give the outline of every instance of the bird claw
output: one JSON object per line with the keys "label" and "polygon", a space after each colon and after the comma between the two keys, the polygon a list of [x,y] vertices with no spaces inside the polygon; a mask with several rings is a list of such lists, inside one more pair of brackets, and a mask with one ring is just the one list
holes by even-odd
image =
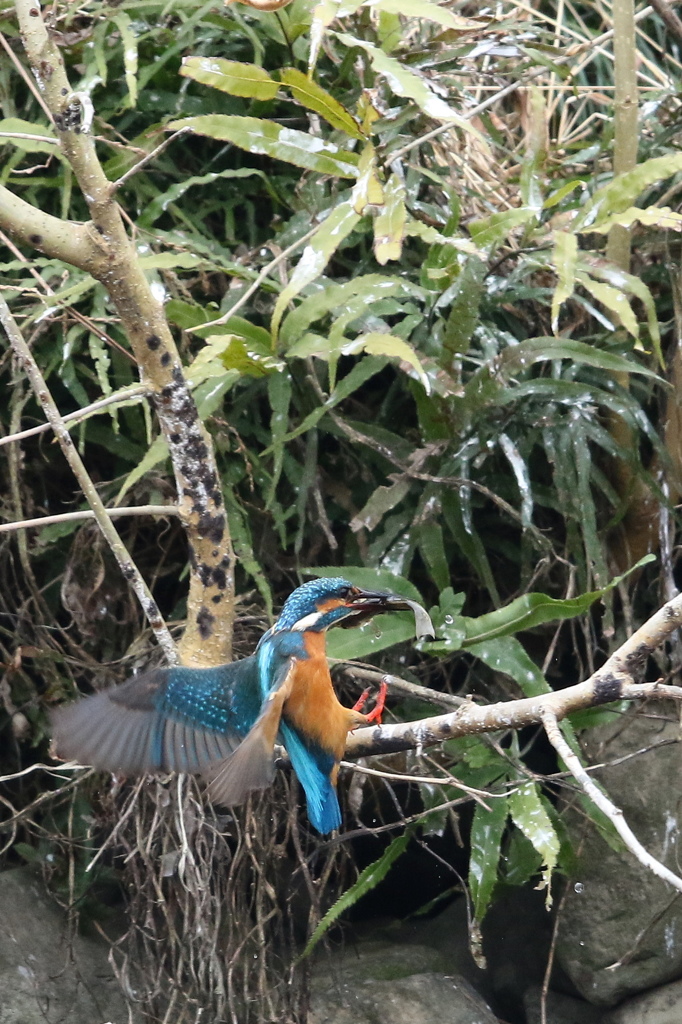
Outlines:
{"label": "bird claw", "polygon": [[[368,724],[374,722],[378,725],[381,725],[382,716],[385,708],[385,704],[388,688],[387,683],[382,680],[377,696],[375,705],[371,712],[365,717]],[[361,708],[364,704],[368,695],[368,691],[365,691],[359,700],[362,701]]]}

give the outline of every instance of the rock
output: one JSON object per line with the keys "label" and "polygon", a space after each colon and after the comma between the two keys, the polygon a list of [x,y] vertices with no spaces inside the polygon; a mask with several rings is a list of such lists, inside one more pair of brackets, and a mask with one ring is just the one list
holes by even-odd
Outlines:
{"label": "rock", "polygon": [[321,957],[313,972],[310,1024],[447,1024],[496,1024],[497,1019],[486,1004],[465,979],[455,974],[442,974],[442,958],[427,946],[397,945],[380,942],[367,942],[329,958]]}
{"label": "rock", "polygon": [[610,1013],[608,1024],[679,1024],[682,1019],[682,981],[676,981],[632,998]]}
{"label": "rock", "polygon": [[[582,1000],[550,990],[547,995],[546,1008],[546,1024],[612,1024],[610,1015],[605,1016],[604,1011]],[[534,986],[527,991],[524,998],[524,1007],[526,1015],[526,1024],[541,1024],[542,1019],[541,1010],[541,988]]]}
{"label": "rock", "polygon": [[0,873],[0,1024],[129,1024],[127,1007],[107,959],[108,948],[94,940],[77,936],[69,944],[64,913],[45,895],[41,883],[29,869],[20,868]]}
{"label": "rock", "polygon": [[483,950],[487,963],[485,971],[478,967],[470,953],[467,905],[463,897],[458,898],[439,914],[431,918],[417,918],[385,931],[384,936],[394,942],[409,942],[431,946],[444,960],[446,974],[455,973],[465,978],[503,1019],[516,1019],[522,1011],[524,993],[530,986],[542,984],[551,943],[552,918],[545,905],[545,893],[528,887],[510,888],[495,900],[482,924]]}
{"label": "rock", "polygon": [[[669,885],[652,874],[625,850],[613,851],[592,826],[585,832],[581,815],[567,815],[567,823],[576,849],[580,851],[579,884],[569,890],[562,910],[556,957],[581,995],[594,1005],[612,1006],[628,996],[682,976],[682,905]],[[614,802],[622,808],[627,822],[646,849],[678,873],[679,791],[673,780],[680,778],[682,763],[682,744],[677,741],[596,773]],[[588,731],[583,737],[589,763],[610,760],[666,740],[679,740],[679,719],[674,711],[674,720],[665,721],[660,717],[645,717],[640,713],[618,717],[617,722]],[[665,714],[665,705],[655,704],[656,716]]]}

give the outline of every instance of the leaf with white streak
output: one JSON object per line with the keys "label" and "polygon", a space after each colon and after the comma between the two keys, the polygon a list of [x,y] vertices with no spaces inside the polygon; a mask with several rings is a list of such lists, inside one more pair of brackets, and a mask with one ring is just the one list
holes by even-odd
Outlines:
{"label": "leaf with white streak", "polygon": [[374,223],[374,250],[376,261],[383,266],[390,260],[398,260],[401,255],[407,213],[405,203],[405,187],[399,177],[394,172],[390,177],[384,189],[384,208],[379,214]]}
{"label": "leaf with white streak", "polygon": [[338,39],[350,48],[360,47],[367,53],[375,71],[384,77],[390,88],[395,94],[412,100],[426,114],[436,120],[447,122],[451,121],[456,126],[473,135],[487,151],[487,144],[481,135],[467,120],[463,118],[431,89],[427,80],[408,68],[399,60],[388,55],[368,41],[360,39],[346,33],[336,33]]}
{"label": "leaf with white streak", "polygon": [[281,321],[289,302],[322,273],[332,255],[357,224],[360,219],[349,200],[335,207],[319,227],[305,249],[288,285],[284,288],[277,300],[271,322],[272,339],[276,339]]}

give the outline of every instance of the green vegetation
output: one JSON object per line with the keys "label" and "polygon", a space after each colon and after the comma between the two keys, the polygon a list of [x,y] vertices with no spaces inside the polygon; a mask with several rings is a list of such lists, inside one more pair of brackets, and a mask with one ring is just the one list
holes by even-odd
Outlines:
{"label": "green vegetation", "polygon": [[[276,14],[191,0],[58,6],[46,13],[75,91],[92,100],[97,151],[131,227],[142,267],[165,306],[201,418],[212,436],[238,564],[237,653],[247,652],[301,572],[391,573],[435,614],[438,644],[400,648],[400,675],[439,690],[493,699],[535,695],[579,680],[670,592],[680,458],[675,276],[682,216],[672,208],[682,180],[682,154],[676,141],[681,66],[655,13],[637,22],[637,80],[626,82],[639,107],[637,166],[614,175],[613,38],[605,5],[549,5],[506,4],[474,17],[469,4],[444,8],[425,0],[296,0]],[[0,774],[10,775],[47,756],[46,708],[82,688],[123,679],[148,646],[144,622],[95,527],[72,521],[0,537],[0,655],[8,672],[0,686]],[[123,401],[139,370],[104,286],[83,271],[20,243],[0,250],[3,291],[64,416],[110,395],[122,400],[79,422],[72,435],[107,505],[170,505],[174,499],[167,444],[139,393]],[[568,864],[571,855],[555,804],[525,772],[538,747],[513,735],[449,740],[425,771],[451,769],[460,782],[495,794],[471,819],[469,882],[475,920],[480,922],[498,885],[520,883]],[[89,212],[31,83],[18,74],[23,57],[13,10],[2,6],[0,28],[17,59],[0,69],[2,185],[45,213],[85,222]],[[36,772],[4,784],[0,822],[8,864],[60,854],[102,838],[131,797],[98,794],[89,781],[59,789],[57,825],[45,817],[44,780]],[[6,522],[84,508],[51,434],[2,447]],[[181,622],[186,610],[186,547],[177,520],[119,519],[119,529],[168,621]],[[0,429],[5,436],[45,420],[8,349],[1,360]],[[459,788],[402,787],[406,814],[416,815],[424,835],[451,830]],[[408,621],[330,636],[330,653],[339,658],[369,657],[410,637]],[[343,883],[341,856],[328,851],[318,867],[330,897],[313,896],[303,938],[308,940]],[[408,840],[395,837],[330,915],[328,922],[379,881]],[[257,835],[263,857],[294,842],[286,806]],[[366,822],[401,823],[379,786],[368,795]],[[155,889],[134,863],[122,885],[137,884],[139,920]],[[404,721],[436,712],[397,697],[390,709]],[[278,904],[265,879],[256,910],[246,901],[244,915]],[[89,828],[62,824],[72,797]],[[221,988],[214,977],[203,995],[217,1013]],[[151,796],[138,820],[159,829]],[[172,821],[155,851],[168,857]],[[86,893],[83,863],[74,891]],[[380,663],[398,671],[391,650]],[[279,799],[297,801],[282,782]],[[243,872],[254,867],[241,845]],[[112,860],[99,859],[107,881]],[[241,824],[229,840],[244,843]]]}

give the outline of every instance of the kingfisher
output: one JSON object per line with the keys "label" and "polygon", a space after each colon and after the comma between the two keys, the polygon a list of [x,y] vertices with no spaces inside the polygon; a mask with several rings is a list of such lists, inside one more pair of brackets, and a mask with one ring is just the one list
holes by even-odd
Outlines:
{"label": "kingfisher", "polygon": [[288,597],[275,624],[264,633],[251,657],[212,668],[169,667],[137,674],[123,684],[52,711],[54,756],[129,775],[174,771],[199,774],[207,781],[210,800],[228,806],[241,804],[250,792],[267,787],[274,779],[274,745],[283,745],[306,795],[309,820],[324,835],[341,826],[341,815],[336,789],[339,766],[350,730],[371,722],[380,723],[386,695],[385,683],[380,689],[374,709],[368,714],[361,712],[370,691],[365,691],[351,709],[341,705],[334,691],[326,655],[326,631],[333,626],[355,627],[380,612],[415,608],[414,603],[395,594],[361,589],[344,578],[323,578],[304,583]]}

